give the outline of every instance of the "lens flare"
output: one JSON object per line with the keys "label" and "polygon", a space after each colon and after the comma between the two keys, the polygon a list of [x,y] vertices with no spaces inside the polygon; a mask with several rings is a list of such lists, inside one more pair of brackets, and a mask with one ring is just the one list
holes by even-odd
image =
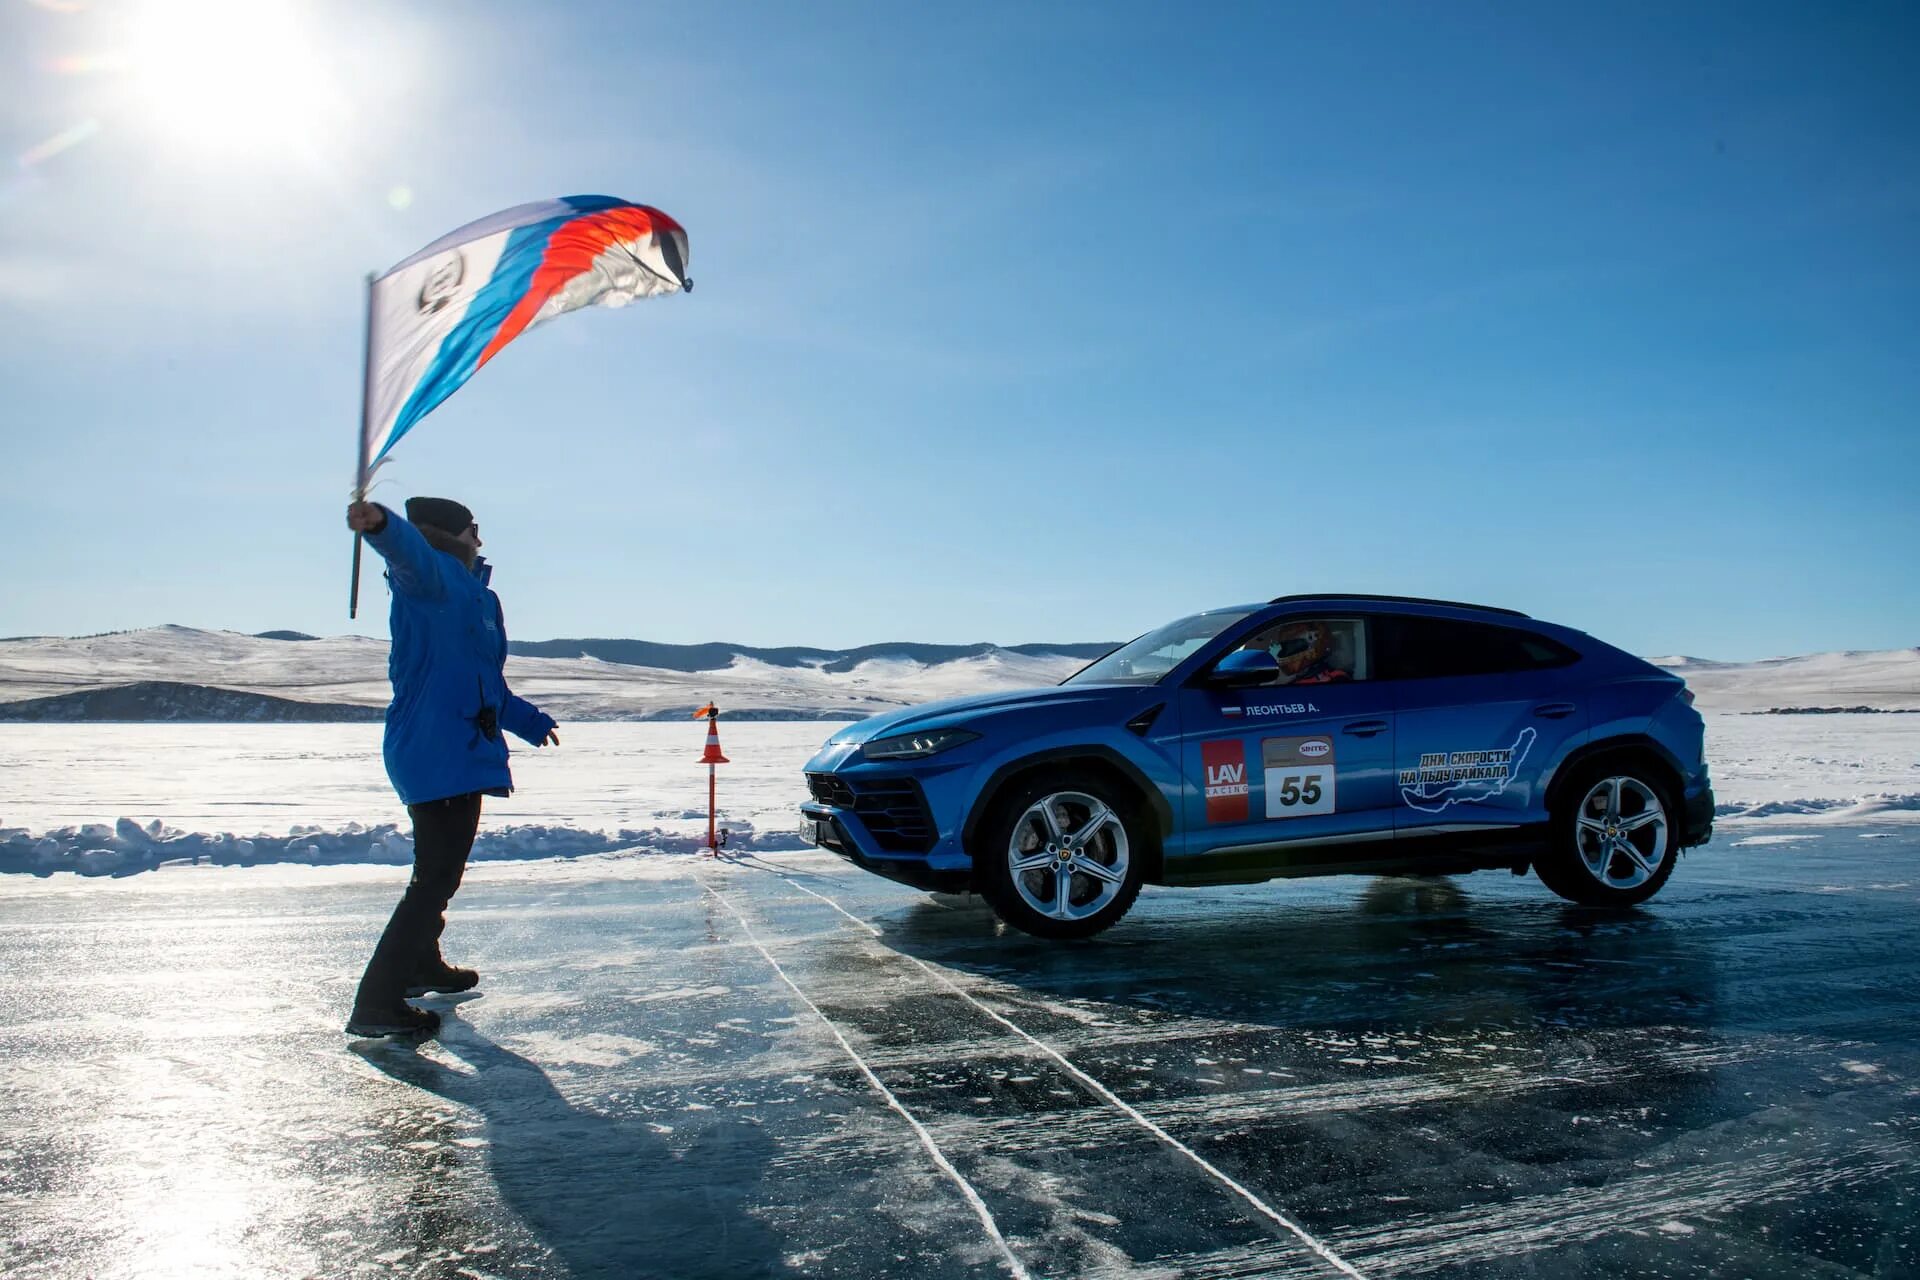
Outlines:
{"label": "lens flare", "polygon": [[123,72],[129,68],[130,60],[123,54],[84,54],[80,55],[66,55],[54,58],[50,64],[53,70],[62,75],[91,75]]}
{"label": "lens flare", "polygon": [[99,133],[99,124],[91,119],[85,119],[50,137],[21,153],[17,158],[17,165],[23,169],[34,167],[69,149],[82,143]]}
{"label": "lens flare", "polygon": [[336,130],[347,103],[328,75],[319,54],[322,45],[297,6],[277,0],[170,0],[149,6],[132,25],[128,59],[131,76],[151,125],[172,139],[190,141],[223,153],[300,147]]}

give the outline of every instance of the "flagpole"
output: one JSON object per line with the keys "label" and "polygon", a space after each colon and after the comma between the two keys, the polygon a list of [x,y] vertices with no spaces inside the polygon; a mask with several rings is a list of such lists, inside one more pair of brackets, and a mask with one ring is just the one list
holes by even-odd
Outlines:
{"label": "flagpole", "polygon": [[[354,491],[354,503],[364,502],[367,488],[369,460],[368,427],[372,378],[371,355],[371,330],[373,319],[373,296],[374,274],[366,275],[366,307],[363,331],[363,376],[362,403],[358,435],[356,480]],[[352,556],[349,618],[356,619],[364,535],[356,531]]]}

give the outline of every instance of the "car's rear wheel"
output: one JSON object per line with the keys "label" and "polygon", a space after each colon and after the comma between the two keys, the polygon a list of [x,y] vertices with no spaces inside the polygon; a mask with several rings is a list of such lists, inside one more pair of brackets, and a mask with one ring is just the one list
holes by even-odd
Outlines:
{"label": "car's rear wheel", "polygon": [[1536,867],[1542,881],[1558,895],[1585,906],[1630,907],[1653,897],[1671,875],[1679,852],[1680,816],[1666,778],[1636,761],[1601,762],[1574,777],[1552,817],[1551,849]]}
{"label": "car's rear wheel", "polygon": [[1098,775],[1062,772],[1020,785],[997,802],[992,820],[984,824],[976,866],[981,890],[1002,920],[1021,931],[1044,938],[1063,939],[1090,937],[1118,921],[1134,903],[1143,882],[1146,834],[1138,800]]}

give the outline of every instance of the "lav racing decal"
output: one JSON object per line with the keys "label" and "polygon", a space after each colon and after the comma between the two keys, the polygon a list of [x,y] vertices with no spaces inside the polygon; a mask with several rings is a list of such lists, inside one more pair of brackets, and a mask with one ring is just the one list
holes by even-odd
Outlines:
{"label": "lav racing decal", "polygon": [[1269,738],[1262,741],[1263,779],[1266,818],[1281,819],[1330,814],[1336,810],[1336,774],[1334,745],[1328,737],[1303,737]]}
{"label": "lav racing decal", "polygon": [[1398,783],[1403,800],[1410,806],[1430,813],[1440,813],[1452,804],[1481,802],[1503,794],[1537,737],[1536,729],[1527,726],[1509,749],[1465,750],[1422,753],[1417,767],[1398,771]]}
{"label": "lav racing decal", "polygon": [[1246,822],[1249,816],[1249,788],[1244,744],[1240,739],[1210,740],[1202,743],[1202,763],[1205,776],[1205,797],[1206,819],[1207,823]]}

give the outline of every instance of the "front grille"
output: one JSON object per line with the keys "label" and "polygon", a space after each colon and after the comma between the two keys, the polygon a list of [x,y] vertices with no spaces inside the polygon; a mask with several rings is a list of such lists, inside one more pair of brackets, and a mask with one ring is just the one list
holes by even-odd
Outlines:
{"label": "front grille", "polygon": [[827,819],[819,829],[817,837],[819,845],[844,856],[848,855],[851,851],[845,842],[838,822]]}
{"label": "front grille", "polygon": [[853,808],[881,848],[891,852],[924,853],[936,842],[934,825],[918,783],[908,778],[874,779],[862,778],[855,793]]}
{"label": "front grille", "polygon": [[935,827],[919,784],[911,778],[859,778],[850,785],[849,779],[830,773],[807,773],[807,782],[812,796],[818,801],[855,812],[880,848],[889,852],[918,853],[931,849],[936,839]]}
{"label": "front grille", "polygon": [[810,773],[806,775],[811,795],[818,800],[838,807],[853,808],[855,803],[853,794],[844,780],[835,775],[822,773]]}

